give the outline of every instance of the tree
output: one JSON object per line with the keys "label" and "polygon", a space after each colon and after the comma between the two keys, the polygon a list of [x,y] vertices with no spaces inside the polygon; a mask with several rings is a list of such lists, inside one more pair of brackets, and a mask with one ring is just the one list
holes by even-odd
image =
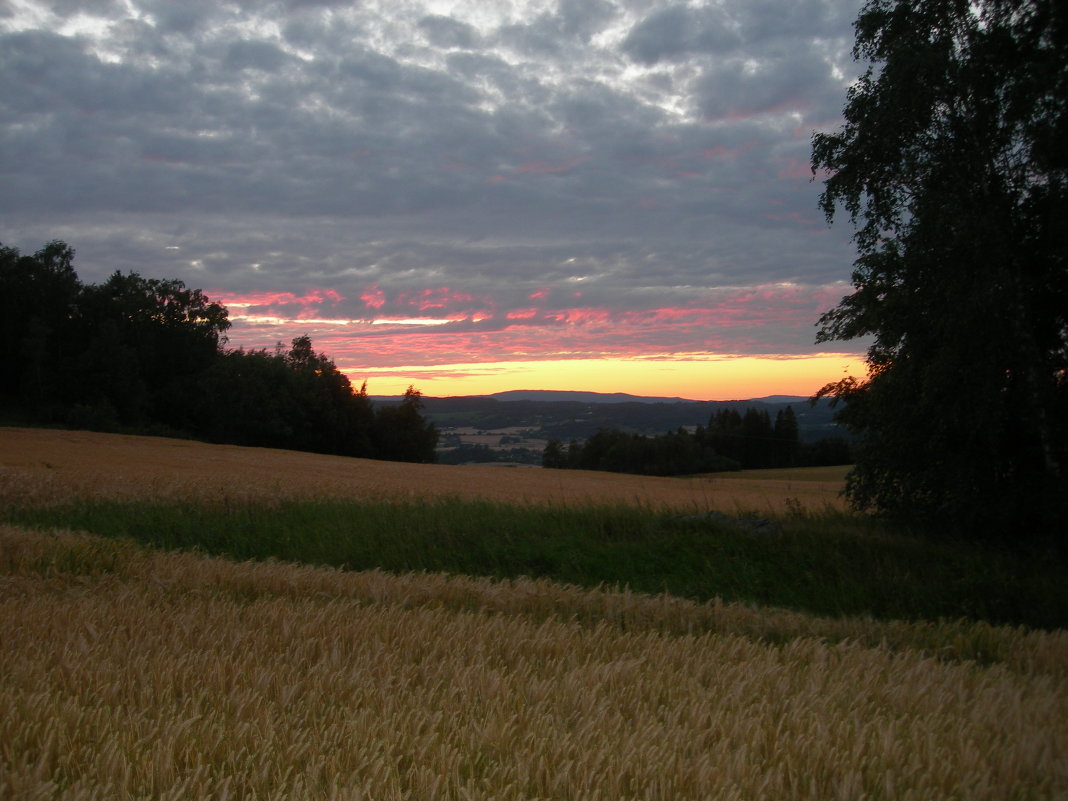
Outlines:
{"label": "tree", "polygon": [[774,460],[775,466],[794,466],[797,461],[799,446],[799,427],[794,413],[791,406],[787,406],[785,410],[781,410],[777,413],[774,428],[774,435],[776,452]]}
{"label": "tree", "polygon": [[829,223],[842,205],[855,226],[854,292],[821,318],[817,342],[870,337],[867,379],[848,378],[819,392],[847,402],[838,419],[859,435],[856,466],[846,484],[852,504],[939,530],[982,536],[1008,535],[1050,541],[1064,524],[1068,443],[1068,94],[1068,7],[1056,0],[869,0],[857,18],[854,56],[870,65],[848,92],[841,130],[813,135],[812,172],[827,171],[821,203]]}
{"label": "tree", "polygon": [[421,394],[410,386],[400,406],[375,410],[364,386],[357,392],[329,357],[315,351],[309,335],[294,338],[287,352],[280,342],[273,355],[265,350],[223,350],[230,324],[226,308],[178,280],[158,280],[114,271],[102,284],[82,285],[72,265],[74,249],[55,240],[30,257],[0,244],[0,330],[10,355],[0,376],[0,411],[34,421],[59,422],[96,429],[181,433],[221,442],[295,449],[350,456],[422,461],[434,460],[438,432],[421,414]]}
{"label": "tree", "polygon": [[[182,281],[145,278],[134,272],[126,274],[116,271],[102,284],[83,287],[78,300],[77,327],[86,351],[64,366],[72,379],[68,403],[90,394],[92,403],[106,400],[118,410],[122,422],[139,425],[150,420],[180,429],[187,425],[186,412],[194,377],[203,372],[215,359],[230,324],[226,307],[211,301],[200,289],[188,289]],[[132,396],[126,389],[136,390]]]}
{"label": "tree", "polygon": [[370,456],[372,452],[370,431],[373,426],[373,410],[364,385],[359,392],[354,392],[349,380],[327,355],[314,351],[310,336],[304,335],[292,340],[290,351],[282,359],[296,377],[299,394],[296,418],[294,424],[308,449],[351,456]]}
{"label": "tree", "polygon": [[567,467],[567,455],[561,441],[556,439],[550,439],[547,443],[543,451],[542,462],[542,466],[546,468],[560,469]]}
{"label": "tree", "polygon": [[415,462],[434,462],[438,437],[437,427],[421,415],[423,405],[421,392],[409,385],[400,404],[380,407],[376,413],[374,434],[375,444],[375,458],[394,461]]}
{"label": "tree", "polygon": [[280,343],[275,351],[235,349],[222,353],[198,383],[199,403],[192,403],[192,430],[217,441],[283,448],[358,457],[373,457],[372,436],[374,412],[364,387],[354,393],[350,382],[329,357],[314,350],[310,336],[293,338],[289,352]]}
{"label": "tree", "polygon": [[75,340],[71,331],[81,286],[72,264],[75,250],[55,239],[32,255],[21,255],[18,249],[0,245],[0,333],[8,349],[9,357],[0,376],[0,403],[21,406],[31,411],[34,417],[48,418],[57,392],[67,378],[56,368],[56,361],[67,356]]}

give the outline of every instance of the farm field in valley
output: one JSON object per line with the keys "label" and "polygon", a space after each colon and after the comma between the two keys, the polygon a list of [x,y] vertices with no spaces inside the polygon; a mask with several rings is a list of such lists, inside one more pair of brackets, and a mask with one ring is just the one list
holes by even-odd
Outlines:
{"label": "farm field in valley", "polygon": [[[1068,633],[951,619],[898,621],[861,615],[827,616],[780,608],[529,579],[343,569],[276,561],[245,561],[144,547],[128,539],[0,523],[0,797],[16,799],[192,798],[501,799],[942,799],[1063,798],[1068,787]],[[0,428],[0,504],[44,507],[87,497],[148,506],[166,497],[190,505],[220,506],[234,525],[254,505],[339,497],[434,506],[443,498],[513,503],[518,517],[542,503],[563,510],[606,504],[689,513],[754,511],[781,520],[788,541],[793,523],[841,525],[840,474],[794,473],[763,477],[674,479],[523,469],[394,464],[138,437]],[[710,544],[740,546],[757,535],[727,531]]]}

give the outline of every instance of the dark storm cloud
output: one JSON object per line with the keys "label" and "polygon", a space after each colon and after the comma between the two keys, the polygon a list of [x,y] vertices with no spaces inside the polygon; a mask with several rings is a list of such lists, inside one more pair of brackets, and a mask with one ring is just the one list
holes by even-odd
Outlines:
{"label": "dark storm cloud", "polygon": [[[374,315],[358,298],[373,285],[399,310],[414,292],[448,289],[458,315],[463,297],[476,295],[497,321],[454,325],[500,326],[509,309],[525,308],[537,292],[557,306],[597,307],[619,315],[683,304],[725,288],[789,283],[820,288],[848,276],[847,231],[827,231],[816,209],[817,187],[806,170],[811,129],[835,125],[853,67],[848,57],[855,3],[813,0],[785,4],[738,0],[706,5],[570,0],[497,4],[474,2],[403,3],[102,1],[26,3],[0,17],[0,161],[5,189],[0,195],[0,241],[30,250],[57,236],[77,247],[79,272],[92,281],[117,268],[168,277],[231,295],[264,291],[300,293],[309,285],[338,291],[338,314]],[[812,334],[766,319],[762,336],[736,340],[741,351],[780,338],[784,353],[810,347]],[[693,329],[680,326],[676,350],[693,350]],[[669,328],[661,328],[654,346],[668,348]]]}

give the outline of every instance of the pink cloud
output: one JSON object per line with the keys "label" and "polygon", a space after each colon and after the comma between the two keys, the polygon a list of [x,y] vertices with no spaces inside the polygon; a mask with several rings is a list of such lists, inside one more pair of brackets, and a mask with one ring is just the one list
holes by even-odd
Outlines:
{"label": "pink cloud", "polygon": [[444,309],[457,304],[469,304],[476,299],[468,293],[454,291],[447,287],[437,287],[414,293],[401,293],[395,297],[398,304],[410,306],[422,311]]}
{"label": "pink cloud", "polygon": [[530,308],[513,310],[506,314],[506,319],[513,320],[522,320],[533,319],[538,315],[539,311],[537,308],[531,307]]}
{"label": "pink cloud", "polygon": [[219,293],[219,302],[230,307],[266,310],[295,305],[307,308],[313,306],[320,306],[329,301],[334,304],[342,302],[345,298],[337,290],[309,288],[305,290],[305,295],[297,295],[291,292],[266,292],[235,294]]}
{"label": "pink cloud", "polygon": [[[809,342],[814,321],[849,289],[845,284],[817,287],[778,283],[754,287],[712,290],[688,303],[630,310],[577,304],[548,309],[543,303],[488,313],[478,304],[491,301],[442,287],[406,294],[400,308],[377,287],[368,288],[361,299],[370,308],[395,308],[388,323],[379,315],[380,326],[366,320],[328,319],[319,306],[331,298],[329,291],[311,290],[299,297],[291,293],[262,293],[241,297],[241,314],[232,316],[231,346],[266,347],[308,332],[317,347],[360,381],[359,369],[382,370],[403,366],[599,357],[645,359],[657,355],[706,350],[723,353],[771,352],[785,330],[803,331],[798,341]],[[299,306],[298,301],[311,301],[306,317],[295,316],[291,307],[278,314],[250,314],[245,310],[257,302],[265,308]]]}
{"label": "pink cloud", "polygon": [[706,308],[679,308],[667,307],[635,312],[627,315],[628,321],[644,324],[651,323],[673,323],[681,321],[698,321],[706,319],[714,310]]}
{"label": "pink cloud", "polygon": [[380,289],[376,283],[364,290],[360,297],[366,307],[372,309],[380,309],[386,304],[386,296]]}
{"label": "pink cloud", "polygon": [[603,324],[611,321],[612,313],[606,309],[589,307],[580,308],[578,307],[546,312],[543,318],[571,325]]}

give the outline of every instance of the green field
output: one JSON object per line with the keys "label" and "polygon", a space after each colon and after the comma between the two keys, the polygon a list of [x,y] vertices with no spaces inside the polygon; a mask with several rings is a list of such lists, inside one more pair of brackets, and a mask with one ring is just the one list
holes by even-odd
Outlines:
{"label": "green field", "polygon": [[1063,581],[1063,565],[972,545],[932,542],[893,533],[875,522],[839,512],[789,514],[752,528],[755,518],[727,516],[713,518],[631,506],[554,507],[446,499],[410,501],[297,500],[228,502],[83,499],[51,507],[10,506],[0,513],[0,521],[33,528],[78,530],[168,549],[188,549],[240,559],[276,559],[361,570],[376,568],[397,572],[423,571],[503,578],[529,576],[589,587],[609,585],[646,593],[667,593],[694,600],[742,601],[832,616],[870,616],[881,619],[929,620],[963,618],[1050,628],[1068,624],[1068,592]]}

